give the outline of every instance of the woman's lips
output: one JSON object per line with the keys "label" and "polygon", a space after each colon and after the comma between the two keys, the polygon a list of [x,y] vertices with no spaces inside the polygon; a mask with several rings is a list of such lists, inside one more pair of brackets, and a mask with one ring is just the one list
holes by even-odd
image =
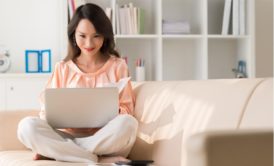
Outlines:
{"label": "woman's lips", "polygon": [[90,52],[94,50],[94,48],[85,48],[86,51]]}

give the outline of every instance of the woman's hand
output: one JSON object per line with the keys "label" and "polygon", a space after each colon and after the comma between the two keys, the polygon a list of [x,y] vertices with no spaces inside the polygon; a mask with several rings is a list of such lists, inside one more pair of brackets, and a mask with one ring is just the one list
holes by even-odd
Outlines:
{"label": "woman's hand", "polygon": [[101,129],[102,128],[67,128],[66,131],[67,132],[72,135],[77,135],[81,134],[86,135],[94,135],[97,131]]}

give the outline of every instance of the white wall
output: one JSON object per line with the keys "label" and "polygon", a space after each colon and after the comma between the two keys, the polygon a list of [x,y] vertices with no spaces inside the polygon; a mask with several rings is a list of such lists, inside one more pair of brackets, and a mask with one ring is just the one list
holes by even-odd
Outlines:
{"label": "white wall", "polygon": [[256,77],[269,77],[273,76],[273,0],[255,0],[256,9],[256,31],[255,29],[256,37]]}
{"label": "white wall", "polygon": [[53,63],[60,59],[61,49],[61,30],[60,24],[62,24],[61,19],[60,3],[58,1],[60,0],[0,0],[0,45],[4,45],[10,50],[10,54],[12,62],[12,66],[10,72],[25,72],[25,49],[51,49],[52,53]]}
{"label": "white wall", "polygon": [[[66,41],[63,41],[64,37],[66,21],[62,18],[66,18],[64,8],[65,0],[0,0],[0,45],[5,45],[10,51],[12,62],[12,66],[10,72],[25,72],[25,63],[24,58],[26,49],[52,49],[53,64],[66,55],[63,55],[65,51]],[[255,0],[256,10],[256,76],[259,77],[273,76],[273,0]]]}

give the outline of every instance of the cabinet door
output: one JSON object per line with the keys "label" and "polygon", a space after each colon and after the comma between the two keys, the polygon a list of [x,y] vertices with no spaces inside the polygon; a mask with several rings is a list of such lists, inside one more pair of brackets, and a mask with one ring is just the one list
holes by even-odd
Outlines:
{"label": "cabinet door", "polygon": [[40,109],[39,96],[45,85],[47,80],[46,78],[15,78],[13,79],[9,79],[6,84],[7,90],[7,110],[30,109]]}
{"label": "cabinet door", "polygon": [[6,92],[5,87],[5,79],[0,79],[0,110],[5,110],[6,106],[5,97]]}

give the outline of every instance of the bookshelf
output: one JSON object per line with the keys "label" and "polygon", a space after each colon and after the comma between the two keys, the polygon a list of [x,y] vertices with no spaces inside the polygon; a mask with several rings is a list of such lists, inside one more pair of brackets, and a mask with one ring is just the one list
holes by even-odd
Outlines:
{"label": "bookshelf", "polygon": [[[116,33],[116,21],[115,17],[116,9],[116,3],[119,6],[126,4],[131,3],[135,6],[143,9],[145,21],[143,34],[115,34],[116,45],[118,50],[122,56],[127,56],[130,72],[134,81],[135,75],[135,60],[142,57],[145,61],[146,75],[146,81],[155,80],[159,81],[164,80],[181,80],[235,78],[232,68],[237,68],[238,62],[241,60],[246,62],[246,67],[247,77],[255,77],[255,60],[254,29],[255,25],[254,6],[254,0],[245,0],[245,35],[232,35],[231,30],[228,35],[222,35],[223,11],[226,0],[75,0],[84,3],[96,3],[104,9],[108,7],[112,9],[112,24]],[[190,33],[182,34],[174,34],[162,33],[162,20],[184,20],[188,22],[190,26]],[[67,1],[63,1],[64,21],[68,16],[67,9],[68,5]],[[63,25],[64,34],[66,33],[67,23]],[[66,39],[64,36],[63,43],[66,44]],[[64,48],[64,55],[66,55]]]}

